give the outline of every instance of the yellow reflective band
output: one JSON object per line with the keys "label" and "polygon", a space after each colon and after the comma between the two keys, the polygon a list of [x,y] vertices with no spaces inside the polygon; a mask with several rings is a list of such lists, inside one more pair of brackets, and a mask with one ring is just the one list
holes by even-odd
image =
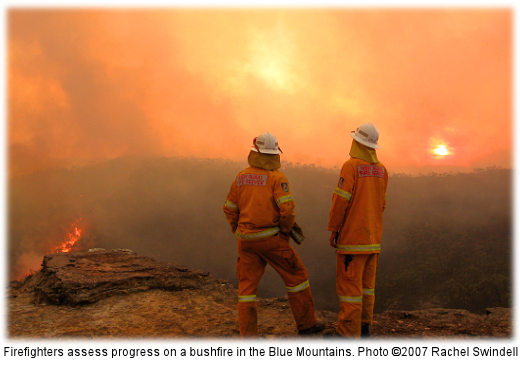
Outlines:
{"label": "yellow reflective band", "polygon": [[293,199],[291,195],[286,195],[288,196],[283,196],[277,199],[276,201],[277,205],[279,205],[286,202],[293,201]]}
{"label": "yellow reflective band", "polygon": [[248,295],[246,296],[238,296],[238,301],[241,302],[251,302],[256,301],[256,295]]}
{"label": "yellow reflective band", "polygon": [[243,240],[252,240],[264,238],[270,236],[277,234],[280,230],[279,226],[274,228],[269,229],[256,233],[254,233],[242,234],[237,231],[235,233],[236,237]]}
{"label": "yellow reflective band", "polygon": [[352,196],[350,193],[343,190],[339,188],[336,188],[334,192],[336,194],[344,198],[349,202]]}
{"label": "yellow reflective band", "polygon": [[363,289],[363,294],[366,295],[374,295],[375,289]]}
{"label": "yellow reflective band", "polygon": [[355,303],[362,303],[362,296],[338,296],[340,302]]}
{"label": "yellow reflective band", "polygon": [[309,282],[308,280],[294,287],[287,287],[286,285],[286,290],[289,292],[298,292],[303,290],[309,287]]}
{"label": "yellow reflective band", "polygon": [[369,252],[380,251],[381,247],[380,244],[373,244],[371,245],[337,245],[337,249],[344,251],[355,252]]}
{"label": "yellow reflective band", "polygon": [[228,200],[226,200],[224,206],[225,206],[232,209],[236,209],[238,208],[236,204],[233,203]]}

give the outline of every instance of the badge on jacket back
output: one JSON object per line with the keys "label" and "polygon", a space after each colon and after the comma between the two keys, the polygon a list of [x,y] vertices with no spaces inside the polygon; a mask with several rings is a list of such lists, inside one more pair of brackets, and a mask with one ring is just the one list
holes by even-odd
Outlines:
{"label": "badge on jacket back", "polygon": [[236,180],[236,185],[239,186],[244,186],[248,185],[257,186],[266,186],[268,176],[266,175],[248,174],[245,174],[238,176]]}

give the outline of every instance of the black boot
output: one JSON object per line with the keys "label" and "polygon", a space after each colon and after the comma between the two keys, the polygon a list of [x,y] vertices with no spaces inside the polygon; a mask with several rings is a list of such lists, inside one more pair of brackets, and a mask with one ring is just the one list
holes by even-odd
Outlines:
{"label": "black boot", "polygon": [[309,328],[297,331],[299,332],[297,333],[301,336],[309,335],[323,331],[325,327],[322,323],[318,322],[316,322],[316,324]]}
{"label": "black boot", "polygon": [[361,328],[361,337],[365,338],[369,338],[371,335],[370,324],[366,323],[368,324],[363,324]]}

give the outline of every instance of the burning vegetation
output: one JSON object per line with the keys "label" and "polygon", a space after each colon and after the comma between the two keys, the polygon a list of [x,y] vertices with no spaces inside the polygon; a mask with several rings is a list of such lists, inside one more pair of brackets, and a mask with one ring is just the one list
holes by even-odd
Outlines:
{"label": "burning vegetation", "polygon": [[55,253],[60,253],[58,252],[66,253],[74,251],[77,251],[77,241],[81,238],[82,230],[79,229],[77,225],[82,219],[79,219],[71,225],[72,232],[68,232],[68,240],[56,245],[53,251]]}
{"label": "burning vegetation", "polygon": [[24,248],[14,251],[19,253],[11,269],[11,280],[19,280],[27,277],[35,273],[40,269],[43,256],[51,254],[80,252],[91,246],[84,238],[86,225],[82,217],[72,223],[68,222],[60,227],[51,227],[55,230],[51,233],[38,235],[36,231],[27,234],[20,245]]}

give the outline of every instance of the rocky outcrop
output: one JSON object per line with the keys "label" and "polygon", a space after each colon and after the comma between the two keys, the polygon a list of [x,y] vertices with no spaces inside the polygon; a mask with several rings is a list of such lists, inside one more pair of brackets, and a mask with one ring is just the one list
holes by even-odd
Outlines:
{"label": "rocky outcrop", "polygon": [[[105,338],[238,337],[237,300],[237,291],[229,282],[213,278],[206,272],[189,269],[181,265],[160,263],[148,257],[140,256],[128,250],[94,250],[88,253],[61,253],[45,256],[40,271],[22,281],[11,283],[8,298],[8,336],[13,337],[52,338],[68,337]],[[485,338],[510,337],[512,328],[511,310],[506,308],[489,308],[486,315],[476,315],[465,310],[436,308],[415,311],[403,311],[393,310],[374,315],[372,334],[374,339],[389,337],[436,338]],[[258,299],[258,322],[260,335],[265,338],[295,337],[297,333],[289,303],[285,297]],[[317,316],[326,326],[325,334],[334,333],[337,321],[337,312],[318,311]],[[323,333],[314,336],[320,337]]]}
{"label": "rocky outcrop", "polygon": [[18,287],[23,290],[32,290],[34,294],[34,303],[47,303],[61,305],[74,305],[94,302],[111,296],[146,291],[152,289],[173,290],[195,289],[212,279],[207,272],[194,270],[180,265],[160,263],[151,258],[138,255],[130,250],[93,250],[86,253],[58,253],[44,256],[41,270],[28,278]]}

